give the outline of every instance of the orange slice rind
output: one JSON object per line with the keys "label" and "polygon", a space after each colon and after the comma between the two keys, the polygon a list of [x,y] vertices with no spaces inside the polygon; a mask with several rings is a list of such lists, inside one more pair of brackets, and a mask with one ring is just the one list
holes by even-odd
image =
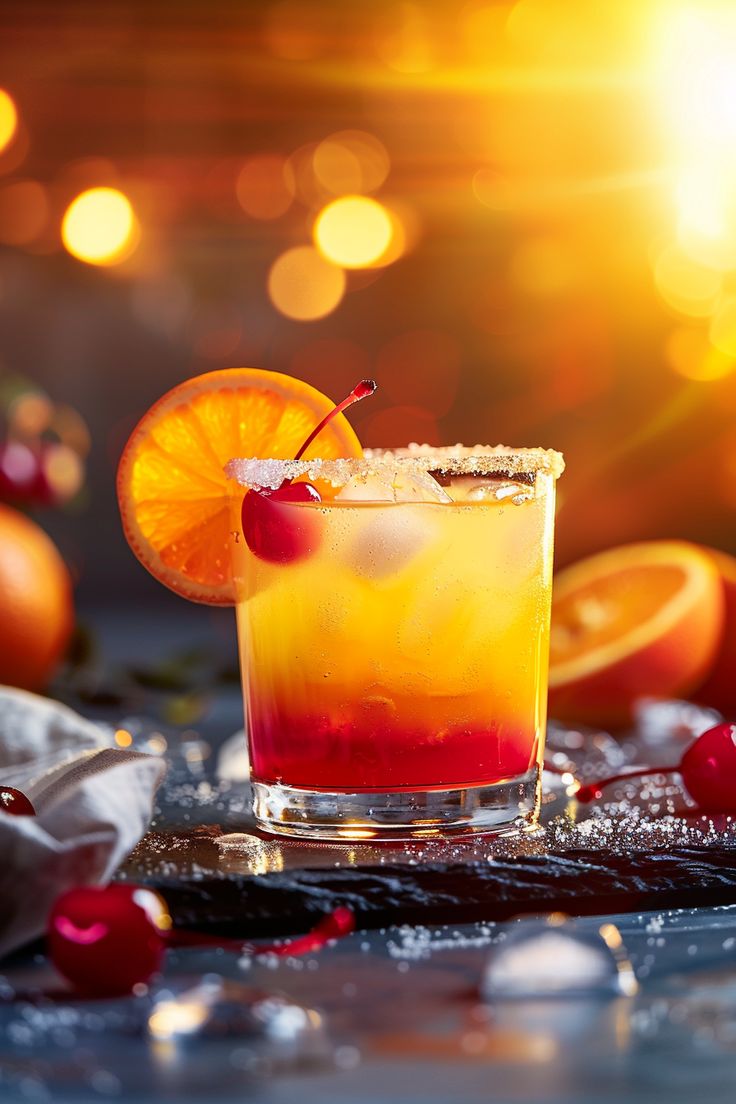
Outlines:
{"label": "orange slice rind", "polygon": [[[259,369],[241,368],[211,372],[185,381],[158,400],[137,424],[122,453],[117,476],[117,492],[124,532],[133,552],[150,573],[166,586],[190,600],[217,605],[232,605],[235,600],[230,561],[230,515],[225,464],[236,457],[287,458],[295,455],[303,441],[334,403],[310,385],[284,374]],[[306,453],[309,458],[357,457],[362,454],[360,443],[346,418],[340,414],[328,424]]]}

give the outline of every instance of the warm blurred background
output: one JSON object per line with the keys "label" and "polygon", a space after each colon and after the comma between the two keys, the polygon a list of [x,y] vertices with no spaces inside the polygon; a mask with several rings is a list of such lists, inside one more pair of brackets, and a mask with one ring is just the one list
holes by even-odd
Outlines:
{"label": "warm blurred background", "polygon": [[667,0],[560,0],[393,2],[382,0],[198,0],[90,3],[17,0],[0,8],[0,397],[10,443],[33,454],[5,447],[3,480],[41,479],[33,510],[73,568],[80,610],[155,602],[165,613],[182,604],[147,576],[124,544],[114,499],[114,471],[121,447],[139,415],[165,390],[189,375],[231,365],[256,365],[295,373],[338,399],[363,375],[376,376],[381,390],[353,419],[365,444],[478,441],[559,447],[568,457],[559,520],[558,563],[627,540],[671,534],[736,552],[736,30],[733,4]]}

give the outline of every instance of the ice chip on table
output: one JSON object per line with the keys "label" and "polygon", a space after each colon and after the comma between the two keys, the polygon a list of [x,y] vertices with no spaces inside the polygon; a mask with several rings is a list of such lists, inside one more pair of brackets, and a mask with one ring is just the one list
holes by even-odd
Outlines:
{"label": "ice chip on table", "polygon": [[190,987],[174,982],[154,993],[152,1008],[148,1015],[147,1028],[151,1039],[165,1041],[212,1037],[216,1038],[235,1037],[253,1046],[253,1055],[262,1054],[297,1060],[325,1052],[326,1040],[321,1021],[311,1010],[284,997],[254,993],[253,988],[238,981],[209,974]]}
{"label": "ice chip on table", "polygon": [[637,986],[631,966],[623,951],[619,931],[610,922],[591,932],[576,931],[566,923],[530,920],[523,921],[509,935],[505,942],[498,944],[491,953],[483,975],[482,990],[485,999],[535,999],[546,997],[610,996],[633,993]]}
{"label": "ice chip on table", "polygon": [[667,700],[652,698],[640,698],[634,705],[634,723],[636,733],[644,743],[652,745],[672,745],[673,754],[682,749],[694,739],[723,720],[723,716],[715,709],[683,700]]}
{"label": "ice chip on table", "polygon": [[354,475],[335,496],[337,501],[346,502],[402,502],[449,503],[453,500],[434,478],[428,472],[414,471],[372,472],[364,476]]}

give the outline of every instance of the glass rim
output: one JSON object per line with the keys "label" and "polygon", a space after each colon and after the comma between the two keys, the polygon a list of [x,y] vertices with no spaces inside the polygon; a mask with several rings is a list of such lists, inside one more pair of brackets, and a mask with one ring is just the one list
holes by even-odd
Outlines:
{"label": "glass rim", "polygon": [[364,449],[363,457],[301,460],[244,458],[233,458],[224,466],[228,478],[251,489],[276,489],[286,481],[301,478],[326,482],[336,487],[343,487],[353,478],[366,479],[373,475],[391,475],[412,473],[435,474],[445,477],[474,476],[478,477],[525,478],[529,482],[539,474],[549,475],[556,480],[562,473],[565,465],[562,454],[554,450],[539,448],[513,448],[505,446],[457,446],[435,447],[427,445],[411,445],[406,448],[391,450]]}

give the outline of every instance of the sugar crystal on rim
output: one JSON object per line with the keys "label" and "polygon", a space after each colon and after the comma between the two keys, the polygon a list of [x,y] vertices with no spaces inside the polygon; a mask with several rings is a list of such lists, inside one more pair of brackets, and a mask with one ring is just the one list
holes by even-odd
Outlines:
{"label": "sugar crystal on rim", "polygon": [[437,448],[426,445],[413,444],[404,449],[390,450],[365,450],[363,457],[346,459],[283,460],[279,459],[235,458],[230,460],[225,467],[226,476],[251,489],[276,489],[286,481],[298,478],[327,482],[335,487],[343,487],[353,479],[367,480],[375,476],[405,477],[411,474],[454,477],[466,476],[511,478],[521,476],[534,477],[541,472],[557,479],[564,469],[564,461],[560,453],[539,448],[515,449],[504,446],[475,445],[471,447],[459,445]]}

